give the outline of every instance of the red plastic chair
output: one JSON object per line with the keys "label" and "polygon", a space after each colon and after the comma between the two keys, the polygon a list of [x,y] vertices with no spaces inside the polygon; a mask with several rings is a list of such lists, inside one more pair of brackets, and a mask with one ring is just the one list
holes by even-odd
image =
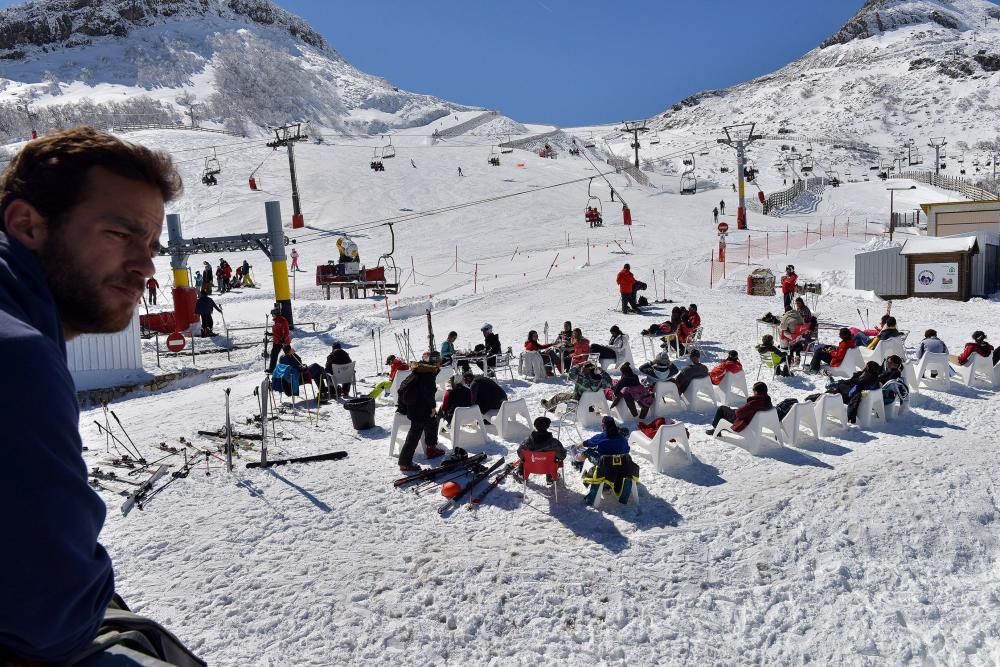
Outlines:
{"label": "red plastic chair", "polygon": [[528,477],[533,474],[548,475],[553,479],[554,498],[558,503],[558,479],[563,466],[563,461],[556,461],[556,451],[535,452],[524,451],[521,468],[523,480],[523,496],[526,496]]}

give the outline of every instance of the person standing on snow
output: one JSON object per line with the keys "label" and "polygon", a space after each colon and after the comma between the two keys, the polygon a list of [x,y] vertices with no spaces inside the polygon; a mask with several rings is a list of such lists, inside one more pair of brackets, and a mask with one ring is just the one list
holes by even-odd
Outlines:
{"label": "person standing on snow", "polygon": [[201,317],[201,337],[215,336],[213,329],[214,325],[213,316],[214,311],[222,312],[222,310],[209,295],[207,291],[203,291],[197,300],[195,306],[195,313]]}
{"label": "person standing on snow", "polygon": [[292,271],[299,271],[300,269],[298,264],[299,254],[294,247],[291,251],[290,256],[292,261],[290,267]]}
{"label": "person standing on snow", "polygon": [[719,211],[718,207],[713,208],[714,223],[718,225]]}
{"label": "person standing on snow", "polygon": [[159,287],[159,283],[155,278],[155,276],[151,276],[146,282],[146,286],[148,294],[148,303],[152,305],[156,305],[157,291]]}
{"label": "person standing on snow", "polygon": [[291,344],[290,329],[288,321],[281,313],[280,308],[276,306],[270,311],[274,319],[271,331],[271,349],[268,369],[268,373],[272,373],[282,349],[282,346]]}
{"label": "person standing on snow", "polygon": [[[66,342],[82,334],[118,332],[129,326],[147,280],[153,275],[166,204],[180,194],[182,183],[168,156],[86,127],[52,132],[23,146],[0,179],[0,351],[10,378],[45,378],[43,382],[8,382],[0,386],[0,403],[5,409],[4,464],[0,469],[0,507],[5,508],[3,523],[6,548],[0,551],[0,662],[6,664],[149,664],[149,657],[175,665],[205,665],[161,625],[131,613],[116,594],[112,560],[98,540],[106,514],[106,504],[89,485],[79,429],[80,411],[66,359]],[[114,624],[129,631],[104,643],[95,641]]]}
{"label": "person standing on snow", "polygon": [[722,215],[725,215],[725,204],[724,200],[720,200],[719,207],[719,209]]}
{"label": "person standing on snow", "polygon": [[628,314],[630,307],[633,312],[638,313],[640,312],[635,300],[635,278],[630,269],[630,264],[626,263],[621,271],[617,274],[616,281],[621,296],[622,310],[623,314]]}
{"label": "person standing on snow", "polygon": [[793,265],[787,265],[785,273],[781,278],[781,290],[783,298],[784,313],[792,309],[792,299],[795,291],[797,280],[797,276]]}

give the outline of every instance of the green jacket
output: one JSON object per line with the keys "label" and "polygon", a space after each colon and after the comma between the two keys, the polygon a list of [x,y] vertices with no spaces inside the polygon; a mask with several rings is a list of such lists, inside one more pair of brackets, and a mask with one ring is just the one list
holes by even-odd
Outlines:
{"label": "green jacket", "polygon": [[569,371],[569,378],[574,384],[574,398],[579,400],[584,392],[593,391],[598,391],[611,386],[612,382],[610,377],[605,371],[601,370],[599,378],[594,378],[593,375],[582,373],[583,365],[577,365],[571,367]]}

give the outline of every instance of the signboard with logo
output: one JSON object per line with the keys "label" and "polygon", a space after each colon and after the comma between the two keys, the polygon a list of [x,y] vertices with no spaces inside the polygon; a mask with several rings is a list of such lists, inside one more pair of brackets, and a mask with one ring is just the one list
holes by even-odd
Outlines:
{"label": "signboard with logo", "polygon": [[912,287],[914,294],[929,293],[959,293],[959,262],[950,262],[946,263],[913,263],[913,277],[914,283]]}

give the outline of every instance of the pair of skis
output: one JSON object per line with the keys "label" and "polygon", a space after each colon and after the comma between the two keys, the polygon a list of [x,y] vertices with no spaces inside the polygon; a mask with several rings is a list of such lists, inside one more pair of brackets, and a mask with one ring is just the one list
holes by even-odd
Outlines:
{"label": "pair of skis", "polygon": [[[489,478],[492,474],[503,466],[505,459],[501,457],[483,472],[475,474],[461,489],[457,495],[450,499],[438,509],[439,515],[443,516],[447,515],[456,508],[466,496],[470,494],[479,483]],[[492,489],[488,489],[472,500],[474,503],[477,498],[479,501]]]}
{"label": "pair of skis", "polygon": [[134,491],[130,493],[122,505],[121,509],[123,516],[127,516],[132,509],[137,506],[152,489],[155,482],[168,473],[168,466],[164,465],[160,465],[154,473]]}

